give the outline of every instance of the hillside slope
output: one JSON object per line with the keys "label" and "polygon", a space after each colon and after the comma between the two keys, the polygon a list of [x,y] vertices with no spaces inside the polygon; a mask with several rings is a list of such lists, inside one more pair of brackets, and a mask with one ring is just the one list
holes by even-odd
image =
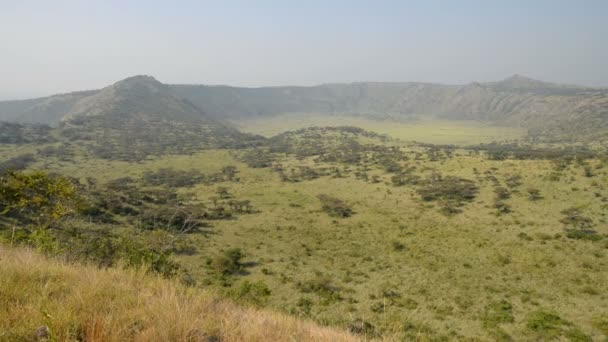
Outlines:
{"label": "hillside slope", "polygon": [[0,247],[0,341],[28,341],[33,339],[39,326],[48,326],[51,340],[61,341],[74,340],[99,341],[337,341],[358,341],[359,339],[346,333],[268,311],[243,308],[217,298],[211,292],[185,287],[175,282],[154,277],[138,272],[116,269],[102,269],[86,266],[70,265],[44,258],[34,252]]}
{"label": "hillside slope", "polygon": [[[534,135],[588,139],[604,135],[608,132],[608,90],[547,83],[517,75],[501,81],[486,83],[472,83],[465,85],[447,85],[423,83],[388,83],[374,82],[343,84],[330,84],[308,87],[278,87],[244,88],[225,86],[187,85],[164,85],[150,77],[138,76],[127,79],[103,90],[59,95],[42,99],[0,102],[0,121],[41,122],[54,124],[76,116],[94,116],[104,112],[120,117],[121,113],[135,109],[137,113],[145,113],[156,118],[173,119],[178,118],[191,120],[198,116],[207,119],[238,121],[244,118],[266,117],[289,113],[314,113],[328,115],[351,115],[369,118],[405,120],[422,117],[456,120],[472,120],[529,129]],[[99,101],[106,103],[105,107],[99,107]]]}
{"label": "hillside slope", "polygon": [[608,90],[547,83],[515,75],[500,82],[474,83],[459,86],[418,83],[368,83],[332,84],[309,87],[242,88],[227,87],[175,85],[171,87],[178,96],[186,98],[197,106],[206,106],[214,116],[235,120],[260,116],[269,116],[287,113],[316,113],[353,115],[379,119],[390,118],[399,120],[424,117],[457,120],[473,120],[530,129],[531,133],[552,136],[579,136],[605,133],[608,129]]}
{"label": "hillside slope", "polygon": [[184,153],[202,148],[235,147],[240,144],[245,144],[253,138],[241,133],[235,129],[209,116],[187,100],[177,98],[168,87],[149,76],[135,76],[116,83],[76,102],[62,118],[59,126],[64,136],[74,140],[80,140],[94,142],[91,146],[98,155],[108,158],[133,159],[141,159],[151,155],[158,155],[177,152]]}

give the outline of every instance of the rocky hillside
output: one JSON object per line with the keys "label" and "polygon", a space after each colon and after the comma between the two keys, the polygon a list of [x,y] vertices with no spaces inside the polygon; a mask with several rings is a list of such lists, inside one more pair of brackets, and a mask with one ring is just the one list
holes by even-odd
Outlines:
{"label": "rocky hillside", "polygon": [[[352,115],[384,119],[389,118],[400,120],[421,117],[474,120],[529,129],[532,134],[564,138],[597,137],[608,132],[608,90],[548,83],[515,75],[502,81],[486,83],[473,83],[459,86],[422,83],[371,83],[329,84],[310,87],[283,87],[243,88],[224,86],[186,85],[163,85],[148,77],[133,77],[103,90],[53,96],[48,98],[33,100],[0,102],[0,120],[55,123],[77,116],[99,115],[100,111],[119,115],[126,110],[164,118],[168,117],[190,120],[198,116],[216,119],[237,121],[241,118],[260,117],[291,113],[318,113],[332,115]],[[99,101],[105,102],[107,107],[99,107]]]}

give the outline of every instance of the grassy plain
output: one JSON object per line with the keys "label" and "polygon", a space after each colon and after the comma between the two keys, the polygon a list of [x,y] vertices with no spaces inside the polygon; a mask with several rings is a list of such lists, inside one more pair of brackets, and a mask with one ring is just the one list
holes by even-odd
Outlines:
{"label": "grassy plain", "polygon": [[525,135],[526,130],[510,127],[495,126],[473,121],[459,121],[424,119],[408,122],[385,120],[374,120],[358,117],[337,115],[332,116],[311,113],[307,115],[286,114],[268,118],[238,120],[235,124],[241,131],[258,134],[269,137],[286,131],[309,127],[344,126],[354,126],[361,127],[367,130],[381,134],[386,134],[405,141],[415,141],[425,143],[440,144],[471,145],[496,141],[506,141],[519,139]]}
{"label": "grassy plain", "polygon": [[[608,339],[608,171],[601,160],[588,161],[595,175],[587,177],[582,165],[574,163],[559,171],[548,160],[490,160],[482,155],[456,149],[452,157],[434,159],[424,149],[408,143],[390,141],[409,157],[399,162],[402,166],[416,167],[414,173],[423,179],[435,172],[473,180],[479,187],[479,195],[458,214],[447,216],[441,213],[438,203],[422,201],[415,185],[393,186],[390,174],[378,166],[366,171],[379,177],[379,182],[364,181],[354,176],[356,166],[314,161],[314,158],[296,158],[290,155],[279,155],[277,160],[287,169],[305,165],[315,167],[337,167],[344,170],[343,177],[324,176],[299,182],[284,182],[272,168],[252,168],[241,162],[240,152],[227,150],[208,150],[185,156],[169,156],[133,163],[76,157],[73,162],[48,159],[35,163],[34,168],[45,168],[83,180],[91,175],[102,182],[128,176],[138,179],[145,172],[165,167],[214,173],[229,165],[237,166],[239,181],[183,188],[179,192],[194,194],[195,200],[210,201],[219,186],[225,186],[235,198],[250,200],[257,212],[229,220],[213,221],[210,235],[188,234],[197,251],[193,254],[176,256],[195,278],[198,286],[227,291],[215,278],[208,262],[226,249],[239,248],[244,252],[245,273],[234,277],[232,287],[237,288],[246,281],[263,281],[271,291],[266,303],[268,307],[327,325],[345,327],[361,320],[371,323],[369,338],[377,332],[390,339],[535,340],[567,339],[583,341]],[[428,133],[427,142],[469,144],[517,136],[514,132],[475,127],[463,131],[451,124],[414,126],[380,123],[365,127],[385,134],[394,129],[402,140],[422,140]],[[595,241],[568,238],[564,229],[562,210],[576,206],[592,221],[600,239]],[[334,195],[352,205],[355,215],[347,218],[331,217],[321,210],[318,194]],[[511,206],[512,213],[499,213],[494,206],[496,186],[506,187],[507,179],[514,175],[522,176],[522,184],[511,189],[511,198],[504,201]],[[529,187],[539,189],[542,199],[531,201],[528,192]],[[273,134],[273,123],[267,123],[265,130],[256,133]],[[33,148],[25,146],[13,153],[27,152]]]}

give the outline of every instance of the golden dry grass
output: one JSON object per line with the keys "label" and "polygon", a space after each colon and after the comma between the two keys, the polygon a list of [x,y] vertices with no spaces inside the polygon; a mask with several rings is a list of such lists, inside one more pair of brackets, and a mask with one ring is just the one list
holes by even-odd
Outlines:
{"label": "golden dry grass", "polygon": [[29,250],[0,247],[0,341],[26,341],[32,339],[38,327],[44,325],[48,326],[52,335],[50,340],[63,341],[83,340],[90,341],[202,341],[241,341],[358,341],[359,339],[345,332],[324,327],[273,312],[240,307],[219,298],[211,292],[185,287],[176,282],[148,275],[143,272],[114,268],[101,270],[95,267],[65,264],[58,260],[47,259]]}

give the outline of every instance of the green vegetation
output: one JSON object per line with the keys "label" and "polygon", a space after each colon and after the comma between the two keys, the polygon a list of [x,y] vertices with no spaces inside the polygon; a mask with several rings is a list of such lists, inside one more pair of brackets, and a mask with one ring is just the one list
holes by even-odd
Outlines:
{"label": "green vegetation", "polygon": [[[548,340],[552,339],[601,340],[606,337],[605,323],[608,232],[608,172],[606,151],[598,146],[568,146],[556,144],[486,144],[470,141],[460,147],[406,142],[355,127],[342,125],[334,127],[316,127],[281,133],[269,139],[247,136],[244,141],[230,138],[231,144],[204,143],[193,145],[178,139],[158,150],[147,150],[152,136],[142,131],[141,144],[128,151],[130,144],[111,134],[105,136],[115,145],[108,155],[95,151],[106,143],[65,134],[65,126],[46,131],[49,140],[13,139],[0,146],[2,173],[0,177],[0,240],[8,245],[28,247],[69,262],[79,261],[114,272],[146,272],[145,277],[164,277],[194,291],[211,291],[246,306],[269,308],[346,330],[365,338],[383,338],[389,340]],[[88,323],[73,320],[83,313],[77,312],[51,329],[67,334],[68,326],[89,327]],[[37,312],[27,326],[47,324]],[[92,135],[104,137],[104,125],[91,128]],[[217,327],[204,332],[216,336]]]}
{"label": "green vegetation", "polygon": [[322,209],[330,215],[334,217],[345,218],[352,216],[354,213],[353,209],[345,202],[337,198],[325,194],[321,194],[317,196],[322,204]]}
{"label": "green vegetation", "polygon": [[526,132],[518,128],[499,126],[472,121],[431,119],[423,119],[402,121],[392,119],[371,119],[346,115],[334,116],[317,113],[306,113],[301,115],[295,114],[286,114],[268,118],[240,119],[234,121],[235,125],[240,129],[245,132],[271,137],[286,131],[310,127],[340,126],[347,125],[362,127],[372,132],[383,134],[406,141],[414,141],[423,143],[465,145],[472,145],[482,143],[489,143],[494,141],[513,140],[522,138]]}

